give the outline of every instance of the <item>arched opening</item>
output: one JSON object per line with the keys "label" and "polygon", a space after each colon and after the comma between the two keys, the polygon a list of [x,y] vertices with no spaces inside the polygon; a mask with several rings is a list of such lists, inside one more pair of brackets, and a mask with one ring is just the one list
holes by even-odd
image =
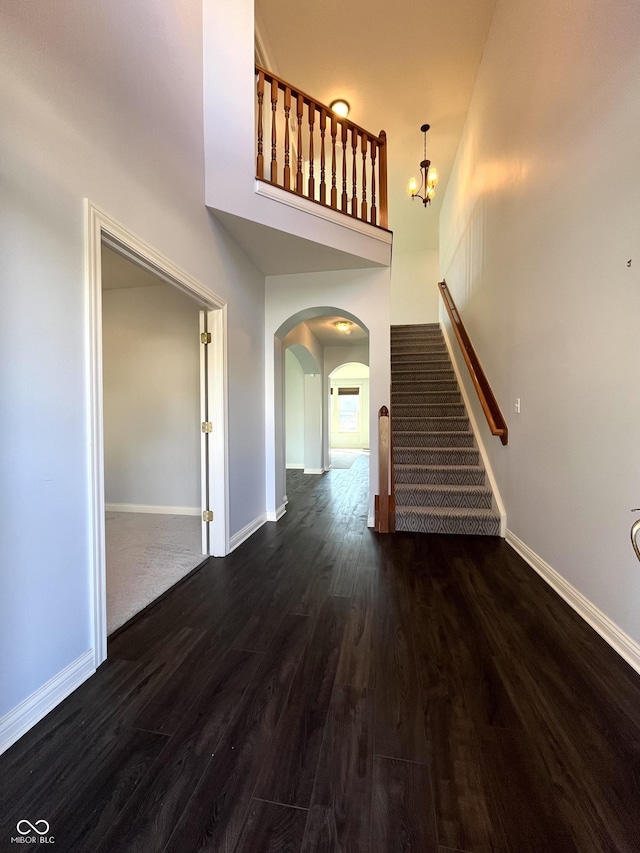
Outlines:
{"label": "arched opening", "polygon": [[[306,474],[321,474],[331,469],[331,442],[332,422],[330,374],[343,364],[369,365],[369,332],[363,322],[353,314],[335,306],[317,306],[295,313],[279,326],[274,337],[274,451],[274,482],[276,493],[283,495],[282,501],[271,518],[276,521],[286,510],[286,468],[302,470]],[[367,375],[367,395],[359,395],[360,421],[366,422],[366,428],[360,428],[360,450],[368,448],[370,412]]]}

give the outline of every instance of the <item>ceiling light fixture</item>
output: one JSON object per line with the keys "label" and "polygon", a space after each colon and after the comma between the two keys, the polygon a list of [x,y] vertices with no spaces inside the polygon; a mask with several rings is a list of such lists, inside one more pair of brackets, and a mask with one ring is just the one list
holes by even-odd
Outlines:
{"label": "ceiling light fixture", "polygon": [[430,205],[438,179],[437,171],[431,167],[431,163],[427,156],[427,144],[426,142],[427,132],[430,128],[430,124],[423,124],[420,129],[424,135],[424,158],[420,163],[420,167],[421,181],[419,187],[414,177],[409,181],[408,191],[412,199],[417,197],[422,200],[424,206]]}
{"label": "ceiling light fixture", "polygon": [[350,110],[350,106],[348,102],[344,99],[335,99],[330,104],[330,109],[339,116],[343,118],[347,118]]}
{"label": "ceiling light fixture", "polygon": [[341,320],[334,323],[335,327],[340,331],[346,334],[350,334],[351,330],[352,322],[344,320]]}

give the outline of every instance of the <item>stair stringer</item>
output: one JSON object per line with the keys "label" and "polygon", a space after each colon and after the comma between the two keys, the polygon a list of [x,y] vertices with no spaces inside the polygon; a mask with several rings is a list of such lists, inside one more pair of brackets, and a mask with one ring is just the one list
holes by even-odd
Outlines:
{"label": "stair stringer", "polygon": [[470,399],[461,373],[453,346],[448,334],[448,330],[441,321],[440,326],[463,401],[465,405],[467,417],[477,445],[493,495],[496,509],[500,516],[500,537],[505,539],[507,530],[507,514],[486,448],[472,408]]}

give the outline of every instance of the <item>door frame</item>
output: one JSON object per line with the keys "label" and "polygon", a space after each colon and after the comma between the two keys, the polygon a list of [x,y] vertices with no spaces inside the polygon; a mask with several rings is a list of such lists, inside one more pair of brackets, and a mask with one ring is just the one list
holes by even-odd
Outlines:
{"label": "door frame", "polygon": [[203,508],[214,510],[213,521],[209,523],[209,555],[222,557],[229,552],[228,484],[227,340],[227,306],[225,301],[85,198],[85,250],[86,322],[88,342],[87,395],[88,465],[90,496],[90,520],[89,524],[94,663],[97,668],[106,658],[107,648],[104,459],[102,315],[102,247],[103,243],[159,277],[163,281],[194,297],[205,307],[211,342],[203,347],[207,364],[208,416],[215,426],[209,440],[208,465],[208,500]]}

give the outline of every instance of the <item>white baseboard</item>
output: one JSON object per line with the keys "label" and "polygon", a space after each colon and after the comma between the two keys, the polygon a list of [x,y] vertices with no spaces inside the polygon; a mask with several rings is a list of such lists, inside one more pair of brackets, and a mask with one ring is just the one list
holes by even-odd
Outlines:
{"label": "white baseboard", "polygon": [[262,514],[246,525],[229,539],[229,554],[238,547],[259,529],[267,520],[267,514]]}
{"label": "white baseboard", "polygon": [[303,470],[304,468],[304,464],[287,464],[286,467],[287,470]]}
{"label": "white baseboard", "polygon": [[274,522],[279,520],[286,512],[286,505],[284,502],[275,512],[271,511],[266,513],[266,520]]}
{"label": "white baseboard", "polygon": [[305,474],[321,474],[325,473],[324,469],[322,468],[305,468],[303,472]]}
{"label": "white baseboard", "polygon": [[133,504],[121,503],[107,503],[105,506],[105,511],[110,512],[133,513],[158,514],[194,516],[201,516],[202,510],[197,507],[183,507]]}
{"label": "white baseboard", "polygon": [[368,516],[367,523],[367,527],[371,528],[375,527],[375,517],[373,516]]}
{"label": "white baseboard", "polygon": [[7,714],[0,721],[0,755],[6,750],[56,706],[95,672],[94,654],[93,650],[88,650]]}
{"label": "white baseboard", "polygon": [[640,673],[640,645],[620,628],[596,606],[507,528],[505,541],[581,616],[637,673]]}

